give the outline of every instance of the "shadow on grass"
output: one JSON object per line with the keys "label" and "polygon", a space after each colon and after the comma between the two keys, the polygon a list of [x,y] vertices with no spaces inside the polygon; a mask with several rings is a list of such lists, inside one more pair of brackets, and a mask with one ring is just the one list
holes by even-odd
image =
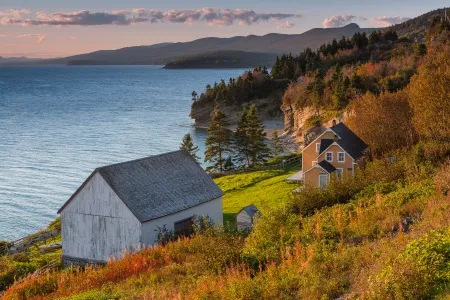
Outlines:
{"label": "shadow on grass", "polygon": [[223,216],[223,222],[225,231],[235,231],[236,229],[236,220],[235,218],[236,214],[232,213],[224,213]]}

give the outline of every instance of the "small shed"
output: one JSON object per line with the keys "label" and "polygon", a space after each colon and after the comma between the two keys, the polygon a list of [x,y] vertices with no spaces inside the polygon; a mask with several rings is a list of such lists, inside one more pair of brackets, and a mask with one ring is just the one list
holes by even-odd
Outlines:
{"label": "small shed", "polygon": [[260,217],[262,215],[261,213],[255,205],[251,204],[251,205],[245,207],[238,212],[236,216],[236,222],[238,231],[250,230],[252,227],[254,223],[254,221],[256,217]]}
{"label": "small shed", "polygon": [[63,261],[65,265],[92,263],[103,263],[113,257],[119,257],[126,251],[132,251],[155,244],[157,240],[157,229],[164,227],[177,233],[182,233],[188,230],[194,216],[208,216],[218,225],[223,224],[222,197],[223,193],[210,177],[186,151],[177,151],[169,153],[97,168],[61,208],[62,234]]}

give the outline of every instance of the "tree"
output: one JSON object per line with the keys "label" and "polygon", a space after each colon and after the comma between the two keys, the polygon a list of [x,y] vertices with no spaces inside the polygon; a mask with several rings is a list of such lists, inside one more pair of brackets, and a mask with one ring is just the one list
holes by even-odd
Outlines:
{"label": "tree", "polygon": [[231,150],[231,130],[227,129],[226,115],[220,110],[216,109],[213,114],[213,117],[207,132],[208,137],[205,142],[206,149],[205,154],[205,162],[209,162],[212,164],[206,170],[216,170],[220,172],[224,172],[224,165],[226,161],[225,154]]}
{"label": "tree", "polygon": [[248,111],[247,116],[247,136],[249,144],[249,154],[252,166],[264,163],[270,158],[270,150],[265,141],[266,135],[263,123],[258,116],[255,105],[251,105]]}
{"label": "tree", "polygon": [[197,92],[195,91],[193,91],[191,95],[192,95],[192,101],[193,103],[197,102],[198,96]]}
{"label": "tree", "polygon": [[275,130],[272,135],[271,141],[272,149],[273,153],[277,156],[281,153],[282,153],[283,149],[282,142],[278,132],[278,130]]}
{"label": "tree", "polygon": [[448,46],[434,50],[433,55],[428,55],[425,62],[418,68],[418,74],[413,77],[408,88],[409,101],[413,111],[413,124],[420,136],[426,139],[443,140],[450,140],[450,53]]}
{"label": "tree", "polygon": [[424,43],[420,43],[415,46],[414,56],[417,61],[419,59],[426,55],[427,51],[427,48],[425,44]]}
{"label": "tree", "polygon": [[314,81],[309,84],[307,88],[309,94],[310,94],[311,98],[311,102],[315,108],[316,110],[316,114],[319,114],[321,106],[322,106],[323,102],[323,96],[325,88],[325,84],[323,78],[323,76],[320,70],[317,70],[316,72]]}
{"label": "tree", "polygon": [[246,108],[244,107],[241,113],[240,121],[239,119],[234,137],[234,147],[236,151],[237,157],[237,161],[241,162],[245,161],[247,166],[251,166],[250,155],[248,131],[248,125],[247,118],[248,112]]}
{"label": "tree", "polygon": [[188,133],[183,137],[182,142],[180,148],[180,150],[184,150],[188,152],[197,162],[199,161],[200,157],[197,156],[198,146],[195,146],[192,137],[190,133]]}
{"label": "tree", "polygon": [[349,127],[363,140],[367,143],[375,154],[379,154],[413,145],[415,138],[415,132],[411,123],[412,113],[406,93],[401,92],[395,93],[382,93],[378,96],[368,93],[358,99],[354,100],[350,108],[346,122]]}

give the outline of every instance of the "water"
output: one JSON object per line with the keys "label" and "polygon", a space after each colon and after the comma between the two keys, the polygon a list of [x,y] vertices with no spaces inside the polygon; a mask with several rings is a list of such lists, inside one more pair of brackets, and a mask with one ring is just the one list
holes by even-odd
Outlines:
{"label": "water", "polygon": [[46,67],[0,67],[0,240],[19,238],[45,226],[56,217],[56,212],[95,167],[138,158],[178,149],[182,136],[188,132],[192,133],[197,144],[204,150],[205,131],[194,128],[189,115],[192,91],[202,92],[206,84],[240,75],[243,69],[219,70],[165,70],[155,66],[93,66],[79,67],[50,66]]}

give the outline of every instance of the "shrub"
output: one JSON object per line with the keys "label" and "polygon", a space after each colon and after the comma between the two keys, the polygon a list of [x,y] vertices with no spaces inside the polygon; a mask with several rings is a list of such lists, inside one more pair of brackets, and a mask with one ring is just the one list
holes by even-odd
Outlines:
{"label": "shrub", "polygon": [[448,198],[450,195],[450,158],[445,164],[444,163],[435,176],[435,183],[440,193],[447,196]]}

